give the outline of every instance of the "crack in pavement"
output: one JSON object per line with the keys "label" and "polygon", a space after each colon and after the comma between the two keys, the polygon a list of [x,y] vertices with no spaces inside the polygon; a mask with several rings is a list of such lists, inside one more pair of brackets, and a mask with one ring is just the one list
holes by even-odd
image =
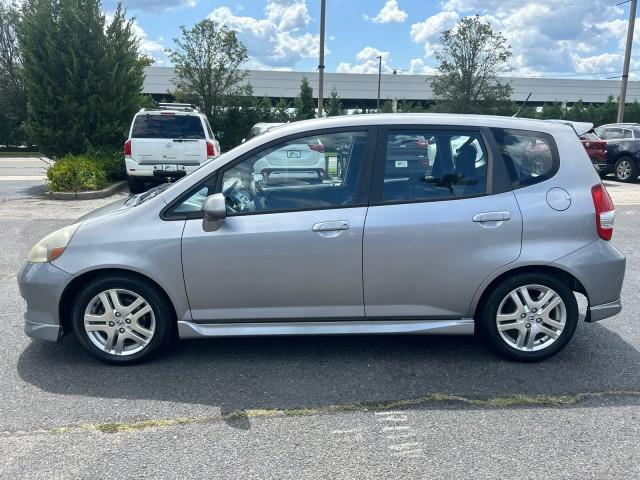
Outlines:
{"label": "crack in pavement", "polygon": [[16,437],[20,436],[74,434],[86,432],[94,432],[107,434],[132,432],[156,428],[163,428],[228,421],[252,418],[306,416],[326,415],[342,413],[375,412],[391,411],[395,409],[404,409],[424,407],[435,404],[458,404],[495,409],[515,407],[562,407],[571,406],[590,399],[626,396],[640,397],[640,391],[603,391],[561,395],[539,395],[535,396],[517,395],[484,399],[469,398],[450,394],[434,394],[412,399],[405,399],[380,403],[368,403],[333,405],[318,407],[254,409],[235,410],[231,412],[215,415],[192,417],[178,417],[171,419],[151,419],[128,422],[89,423],[30,430],[0,431],[0,438]]}

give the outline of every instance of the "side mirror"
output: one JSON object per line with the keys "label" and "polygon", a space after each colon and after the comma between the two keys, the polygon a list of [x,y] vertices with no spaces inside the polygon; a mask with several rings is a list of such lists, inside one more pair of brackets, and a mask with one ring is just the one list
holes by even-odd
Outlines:
{"label": "side mirror", "polygon": [[208,232],[215,231],[219,228],[220,221],[226,218],[226,204],[224,195],[221,192],[207,197],[202,207],[203,215],[203,229]]}

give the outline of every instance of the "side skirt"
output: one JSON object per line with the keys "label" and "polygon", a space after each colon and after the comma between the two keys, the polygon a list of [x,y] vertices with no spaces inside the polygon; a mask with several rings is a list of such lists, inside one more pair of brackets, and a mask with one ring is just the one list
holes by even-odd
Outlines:
{"label": "side skirt", "polygon": [[180,338],[223,337],[279,335],[322,335],[345,334],[435,334],[458,335],[470,335],[474,333],[474,319],[456,319],[454,320],[384,320],[332,321],[249,323],[212,323],[206,324],[183,321],[178,321],[178,330]]}

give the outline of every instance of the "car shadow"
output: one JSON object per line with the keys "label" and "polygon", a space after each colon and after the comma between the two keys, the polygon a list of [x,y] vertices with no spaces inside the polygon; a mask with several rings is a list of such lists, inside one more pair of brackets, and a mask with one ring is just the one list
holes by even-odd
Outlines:
{"label": "car shadow", "polygon": [[[567,395],[591,392],[640,392],[640,353],[618,335],[600,324],[579,327],[574,339],[564,351],[547,361],[531,364],[515,363],[498,358],[480,341],[473,337],[423,336],[368,336],[240,338],[183,341],[162,356],[145,364],[123,367],[105,365],[88,357],[71,335],[58,344],[34,341],[24,350],[18,361],[17,370],[23,380],[43,390],[56,394],[125,399],[145,399],[218,406],[223,413],[248,409],[283,408],[302,408],[386,402],[438,394],[456,395],[471,398],[498,398],[516,395]],[[636,395],[620,401],[638,402]],[[242,428],[243,420],[238,418],[235,426]]]}

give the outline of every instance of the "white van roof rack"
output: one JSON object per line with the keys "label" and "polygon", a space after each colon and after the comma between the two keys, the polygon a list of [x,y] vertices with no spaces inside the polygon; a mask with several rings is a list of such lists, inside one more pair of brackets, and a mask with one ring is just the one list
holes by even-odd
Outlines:
{"label": "white van roof rack", "polygon": [[[181,103],[159,103],[159,109],[164,110],[183,111],[188,112],[190,111],[197,112],[199,111],[197,107],[193,104]],[[156,110],[154,109],[148,109],[151,110]]]}

